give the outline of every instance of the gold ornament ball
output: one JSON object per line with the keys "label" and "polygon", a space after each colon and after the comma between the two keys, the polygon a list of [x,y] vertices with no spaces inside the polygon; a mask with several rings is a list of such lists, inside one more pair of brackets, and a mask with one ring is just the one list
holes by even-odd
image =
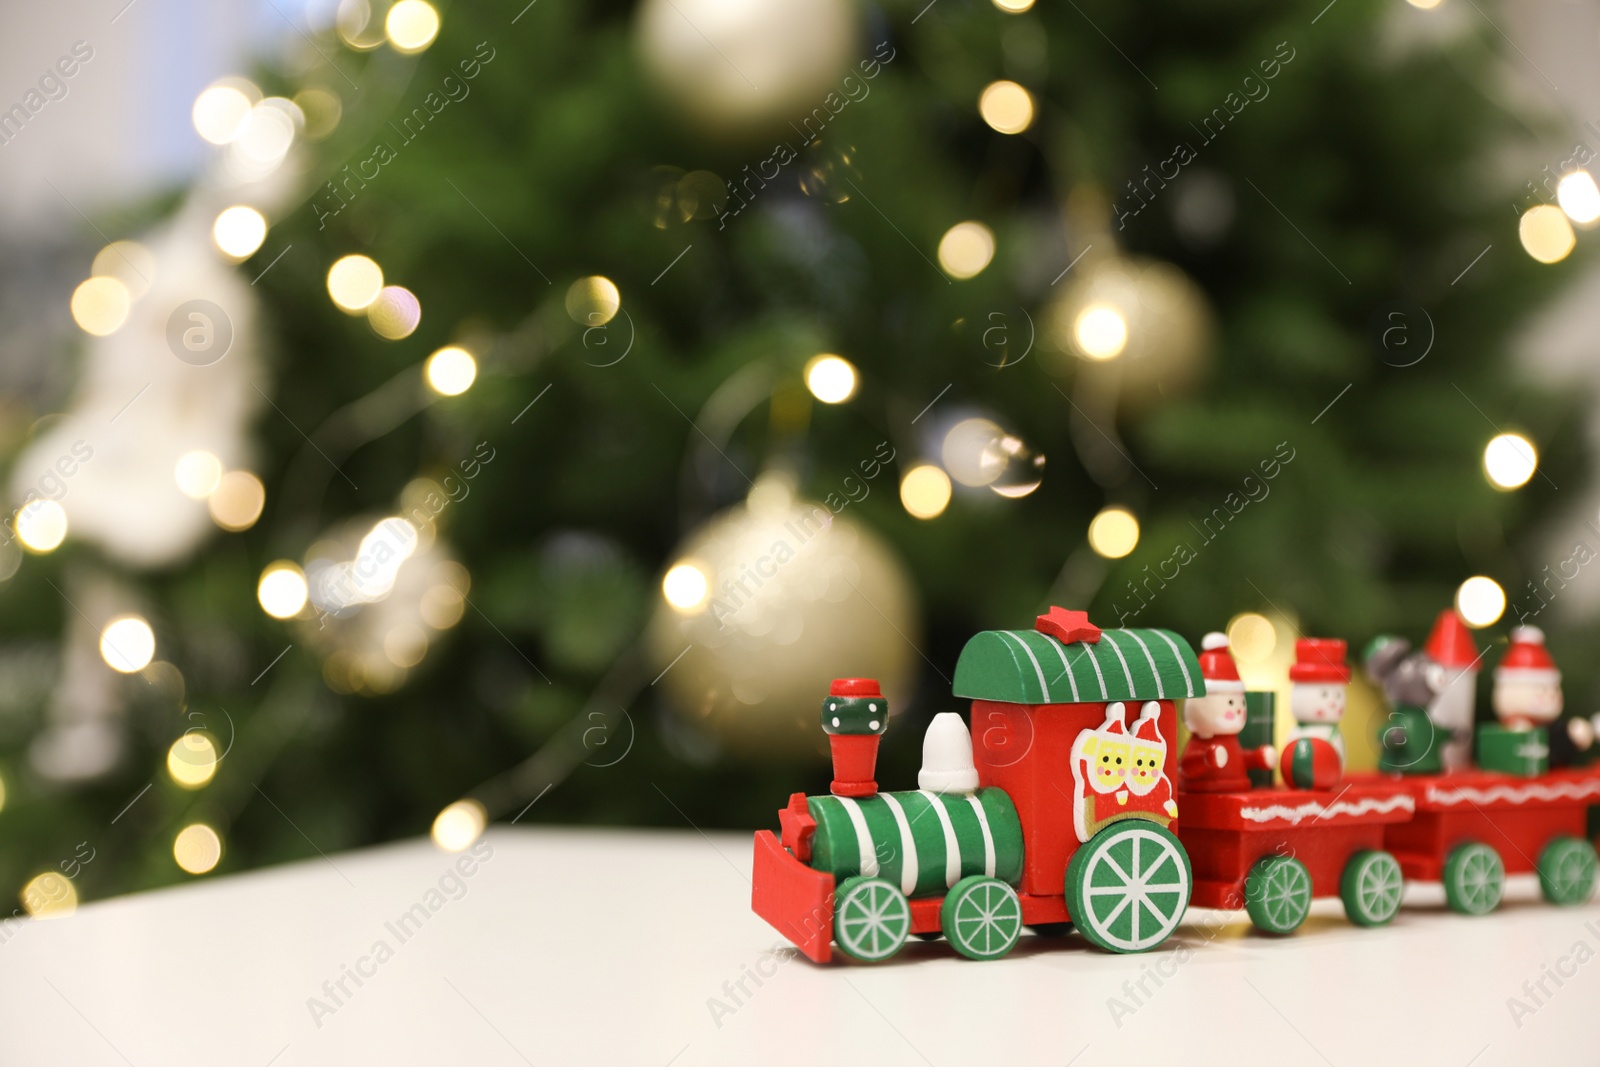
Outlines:
{"label": "gold ornament ball", "polygon": [[845,514],[833,515],[822,505],[795,499],[763,482],[751,493],[751,501],[719,513],[684,541],[664,578],[648,633],[649,649],[672,707],[684,720],[715,737],[731,754],[774,758],[816,758],[827,750],[818,725],[818,707],[833,677],[878,678],[892,708],[905,706],[918,657],[919,615],[914,589],[902,565],[884,540]]}
{"label": "gold ornament ball", "polygon": [[855,0],[645,0],[639,11],[637,33],[644,64],[655,83],[690,121],[720,133],[740,134],[803,119],[818,107],[825,123],[834,117],[824,102],[830,92],[840,93],[839,82],[860,50],[860,23]]}
{"label": "gold ornament ball", "polygon": [[1088,267],[1047,309],[1044,335],[1060,366],[1114,379],[1124,403],[1136,404],[1186,392],[1199,381],[1206,366],[1212,335],[1212,317],[1203,291],[1179,268],[1161,260],[1109,256]]}

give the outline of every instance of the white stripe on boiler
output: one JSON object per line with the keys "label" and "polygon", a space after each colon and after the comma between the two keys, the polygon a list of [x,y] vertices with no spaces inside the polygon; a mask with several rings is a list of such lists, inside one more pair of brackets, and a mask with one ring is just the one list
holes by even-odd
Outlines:
{"label": "white stripe on boiler", "polygon": [[947,888],[953,886],[959,880],[961,867],[960,846],[948,811],[945,807],[941,797],[927,790],[917,790],[930,801],[943,830],[946,849],[946,880]]}
{"label": "white stripe on boiler", "polygon": [[974,795],[969,795],[967,799],[977,816],[981,830],[984,844],[985,874],[990,877],[994,877],[996,869],[996,856],[994,840],[986,812],[978,798]]}
{"label": "white stripe on boiler", "polygon": [[902,891],[908,898],[913,894],[919,874],[918,857],[909,822],[903,807],[897,797],[889,793],[879,793],[895,819],[900,833],[902,858],[901,887]]}
{"label": "white stripe on boiler", "polygon": [[849,818],[857,838],[861,876],[874,877],[879,874],[879,864],[874,846],[869,833],[864,814],[856,800],[848,797],[835,797]]}

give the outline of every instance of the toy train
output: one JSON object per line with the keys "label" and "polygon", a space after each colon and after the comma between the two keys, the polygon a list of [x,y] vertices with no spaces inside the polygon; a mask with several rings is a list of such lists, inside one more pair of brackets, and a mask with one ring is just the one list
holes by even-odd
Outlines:
{"label": "toy train", "polygon": [[[917,791],[879,792],[874,778],[877,745],[889,722],[887,705],[874,680],[836,679],[821,709],[835,764],[829,796],[794,794],[779,815],[780,830],[756,832],[752,907],[812,961],[828,962],[833,944],[850,959],[871,962],[893,957],[911,936],[944,937],[963,957],[994,960],[1011,951],[1026,926],[1045,934],[1075,929],[1099,948],[1115,952],[1149,951],[1172,935],[1189,905],[1246,910],[1258,929],[1282,935],[1301,925],[1314,898],[1338,897],[1357,926],[1381,926],[1396,916],[1406,880],[1442,881],[1451,908],[1482,915],[1498,905],[1506,873],[1537,871],[1545,899],[1563,905],[1588,900],[1596,880],[1596,850],[1585,837],[1587,808],[1600,802],[1600,766],[1521,775],[1482,770],[1342,775],[1336,720],[1342,711],[1343,642],[1300,641],[1316,661],[1290,672],[1311,702],[1280,769],[1291,786],[1252,788],[1243,771],[1278,762],[1270,747],[1245,753],[1237,744],[1244,688],[1209,638],[1202,657],[1178,634],[1160,629],[1098,629],[1084,613],[1056,607],[1027,630],[983,632],[970,639],[958,661],[952,690],[971,702],[971,728],[955,712],[937,714],[927,730]],[[1174,744],[1179,701],[1188,702],[1195,737],[1180,769]],[[1339,686],[1331,736],[1318,712],[1322,686]],[[1206,707],[1224,724],[1210,739],[1198,720]]]}

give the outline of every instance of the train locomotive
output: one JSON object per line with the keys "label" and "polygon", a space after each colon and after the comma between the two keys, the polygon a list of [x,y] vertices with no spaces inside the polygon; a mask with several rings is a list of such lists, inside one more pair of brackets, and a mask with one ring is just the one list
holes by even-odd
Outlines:
{"label": "train locomotive", "polygon": [[1027,927],[1046,935],[1074,929],[1102,950],[1123,953],[1151,950],[1172,935],[1190,905],[1247,910],[1258,929],[1282,935],[1298,927],[1315,897],[1338,897],[1357,926],[1382,926],[1398,912],[1405,879],[1442,880],[1454,910],[1479,915],[1497,905],[1506,868],[1538,871],[1547,900],[1567,904],[1589,899],[1596,877],[1595,849],[1582,835],[1588,805],[1600,803],[1600,768],[1558,771],[1521,781],[1479,771],[1437,775],[1352,774],[1338,787],[1181,792],[1176,736],[1178,704],[1208,694],[1199,656],[1179,634],[1161,629],[1100,629],[1082,612],[1053,607],[1029,630],[986,631],[970,638],[957,663],[952,693],[970,702],[970,727],[957,712],[938,713],[927,728],[917,790],[880,792],[874,779],[877,747],[889,721],[887,702],[871,679],[836,679],[822,703],[821,722],[833,755],[834,778],[826,795],[793,794],[779,814],[779,830],[755,833],[752,907],[811,960],[825,964],[834,949],[859,962],[886,961],[913,936],[945,939],[964,957],[985,961],[1007,955]]}

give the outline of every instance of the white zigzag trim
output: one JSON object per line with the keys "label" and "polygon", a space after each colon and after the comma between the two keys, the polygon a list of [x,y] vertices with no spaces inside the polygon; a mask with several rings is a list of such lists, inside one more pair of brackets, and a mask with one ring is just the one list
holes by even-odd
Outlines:
{"label": "white zigzag trim", "polygon": [[1444,791],[1430,785],[1427,795],[1428,802],[1451,805],[1465,801],[1480,805],[1502,800],[1520,804],[1531,799],[1550,801],[1562,799],[1578,800],[1600,795],[1600,780],[1592,780],[1584,784],[1560,783],[1553,785],[1534,783],[1522,786],[1495,786],[1483,791],[1468,786]]}
{"label": "white zigzag trim", "polygon": [[1398,809],[1414,812],[1415,800],[1408,794],[1397,794],[1387,798],[1366,798],[1354,804],[1339,801],[1327,807],[1312,800],[1293,808],[1277,805],[1262,808],[1246,807],[1241,809],[1241,817],[1254,822],[1265,822],[1281,819],[1297,824],[1307,817],[1328,818],[1343,814],[1355,816],[1373,812],[1384,813]]}

